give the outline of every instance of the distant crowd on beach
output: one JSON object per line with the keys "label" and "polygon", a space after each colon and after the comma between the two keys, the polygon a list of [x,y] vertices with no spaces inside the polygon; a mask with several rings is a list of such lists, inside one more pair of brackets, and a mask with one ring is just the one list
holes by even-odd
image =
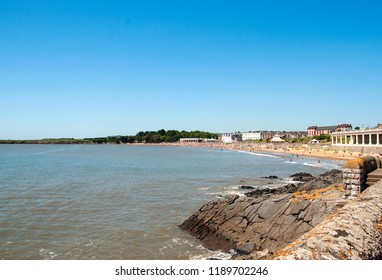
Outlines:
{"label": "distant crowd on beach", "polygon": [[273,144],[269,143],[238,142],[229,143],[217,142],[203,142],[201,143],[179,143],[179,145],[183,146],[202,147],[244,151],[253,152],[267,152],[287,154],[291,154],[297,156],[307,156],[311,157],[332,159],[347,160],[366,155],[366,154],[374,156],[382,156],[378,153],[365,153],[361,147],[357,150],[344,148],[338,149],[325,144],[324,146],[318,145],[314,145],[290,143]]}

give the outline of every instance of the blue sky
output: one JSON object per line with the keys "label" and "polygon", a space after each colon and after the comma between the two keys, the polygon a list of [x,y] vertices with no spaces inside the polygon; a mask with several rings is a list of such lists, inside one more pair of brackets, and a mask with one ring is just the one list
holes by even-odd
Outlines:
{"label": "blue sky", "polygon": [[335,125],[341,123],[350,123],[354,126],[373,126],[382,121],[381,112],[382,94],[382,1],[255,1],[207,1],[159,1],[75,0],[40,1],[0,0],[0,139],[33,139],[53,137],[91,137],[113,135],[130,135],[142,130],[175,129],[220,132],[259,130],[304,130],[311,125]]}

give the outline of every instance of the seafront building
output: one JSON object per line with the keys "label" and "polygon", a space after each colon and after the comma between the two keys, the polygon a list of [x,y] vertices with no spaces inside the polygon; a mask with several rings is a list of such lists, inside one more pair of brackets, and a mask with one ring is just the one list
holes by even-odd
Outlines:
{"label": "seafront building", "polygon": [[311,126],[307,128],[307,132],[308,136],[312,137],[317,136],[324,134],[328,134],[334,132],[336,128],[336,126]]}
{"label": "seafront building", "polygon": [[337,146],[382,146],[382,128],[376,128],[374,129],[367,129],[348,131],[339,131],[331,133],[332,145]]}
{"label": "seafront building", "polygon": [[223,133],[219,135],[218,140],[224,143],[231,143],[236,141],[240,141],[241,139],[237,133]]}
{"label": "seafront building", "polygon": [[216,139],[200,138],[181,138],[178,140],[182,143],[194,143],[211,142],[217,142],[217,140]]}
{"label": "seafront building", "polygon": [[307,133],[309,137],[319,136],[324,134],[328,134],[332,133],[336,131],[350,131],[352,130],[352,126],[349,124],[340,124],[336,126],[311,126],[307,128]]}
{"label": "seafront building", "polygon": [[181,138],[178,140],[182,143],[198,143],[205,142],[206,139],[204,138]]}
{"label": "seafront building", "polygon": [[274,135],[268,132],[243,132],[242,135],[242,141],[255,140],[266,140],[272,137]]}

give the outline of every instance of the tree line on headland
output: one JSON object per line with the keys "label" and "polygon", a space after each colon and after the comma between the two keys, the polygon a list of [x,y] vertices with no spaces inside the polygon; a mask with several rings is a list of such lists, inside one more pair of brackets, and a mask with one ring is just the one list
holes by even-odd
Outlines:
{"label": "tree line on headland", "polygon": [[0,140],[0,144],[116,144],[139,143],[173,143],[179,141],[180,138],[200,138],[217,139],[219,134],[201,131],[190,131],[166,130],[162,129],[157,131],[142,131],[138,132],[135,136],[113,136],[90,138],[79,139],[71,138],[56,138],[52,139],[30,140]]}

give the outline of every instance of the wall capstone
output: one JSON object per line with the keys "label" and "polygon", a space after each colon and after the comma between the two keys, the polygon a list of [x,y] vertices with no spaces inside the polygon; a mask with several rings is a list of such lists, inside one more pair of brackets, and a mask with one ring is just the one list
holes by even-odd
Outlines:
{"label": "wall capstone", "polygon": [[343,168],[343,182],[345,186],[346,194],[346,198],[353,199],[359,195],[363,191],[366,189],[366,175],[371,172],[378,168],[379,161],[374,157],[370,156],[366,156],[364,157],[356,158],[352,160],[346,162]]}

